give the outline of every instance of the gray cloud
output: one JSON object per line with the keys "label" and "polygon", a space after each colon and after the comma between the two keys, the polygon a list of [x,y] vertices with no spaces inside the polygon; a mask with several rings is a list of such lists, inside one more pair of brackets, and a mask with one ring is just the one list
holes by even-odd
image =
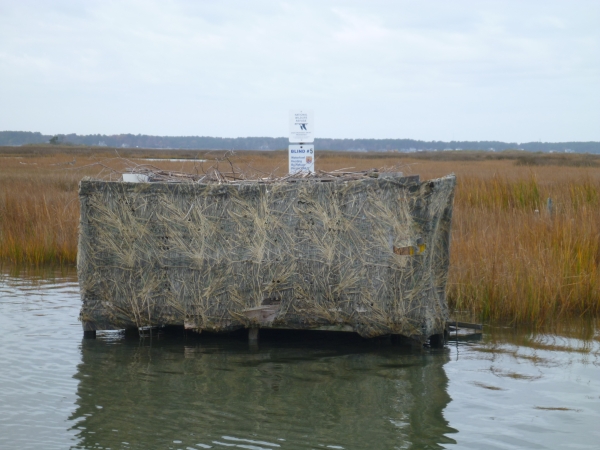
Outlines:
{"label": "gray cloud", "polygon": [[538,140],[600,140],[600,30],[600,3],[596,1],[395,1],[252,1],[67,1],[0,1],[0,129],[88,133],[139,133],[168,135],[279,136],[287,134],[287,109],[300,107],[315,109],[317,135],[324,137],[375,138]]}

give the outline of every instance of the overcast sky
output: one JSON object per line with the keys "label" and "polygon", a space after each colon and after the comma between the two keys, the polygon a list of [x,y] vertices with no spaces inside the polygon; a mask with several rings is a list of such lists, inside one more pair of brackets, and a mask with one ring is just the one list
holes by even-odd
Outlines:
{"label": "overcast sky", "polygon": [[284,1],[20,0],[0,0],[0,130],[40,131],[47,134],[72,133],[235,136],[288,136],[288,109],[305,108],[314,109],[316,137],[355,138],[410,138],[427,140],[600,141],[600,0],[478,0],[350,1],[304,0]]}

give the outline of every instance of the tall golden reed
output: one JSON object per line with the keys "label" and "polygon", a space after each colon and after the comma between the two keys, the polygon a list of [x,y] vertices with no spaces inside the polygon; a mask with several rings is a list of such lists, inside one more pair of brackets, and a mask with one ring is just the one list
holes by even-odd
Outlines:
{"label": "tall golden reed", "polygon": [[[471,312],[484,319],[506,319],[516,322],[542,322],[551,318],[596,315],[600,314],[600,204],[600,182],[589,177],[585,170],[573,171],[574,177],[565,179],[545,169],[544,179],[532,172],[525,178],[513,179],[497,174],[487,178],[468,176],[460,177],[455,202],[449,296],[451,305],[457,309]],[[553,202],[549,210],[548,197]]]}
{"label": "tall golden reed", "polygon": [[37,179],[32,177],[8,181],[4,177],[0,191],[0,260],[16,264],[29,264],[37,266],[50,263],[71,264],[76,261],[78,209],[76,190],[77,183],[62,177]]}
{"label": "tall golden reed", "polygon": [[[424,179],[455,172],[458,180],[455,202],[448,293],[450,306],[484,320],[520,323],[540,323],[557,318],[600,315],[600,169],[584,166],[599,163],[587,156],[581,168],[576,155],[553,160],[548,155],[538,156],[522,166],[522,158],[509,155],[489,156],[434,155],[429,158],[401,158],[393,154],[364,154],[322,153],[316,164],[326,170],[353,167],[357,169],[399,165],[404,172],[420,173]],[[0,262],[41,266],[45,264],[74,264],[76,260],[79,208],[76,183],[85,175],[98,173],[98,167],[86,167],[103,156],[97,154],[77,155],[77,161],[72,167],[73,153],[47,153],[42,150],[40,154],[0,155]],[[269,173],[282,174],[287,168],[285,152],[240,152],[236,162],[243,167],[245,163]],[[197,169],[191,163],[158,163],[161,168],[192,171]],[[547,198],[552,198],[552,214],[547,208]]]}

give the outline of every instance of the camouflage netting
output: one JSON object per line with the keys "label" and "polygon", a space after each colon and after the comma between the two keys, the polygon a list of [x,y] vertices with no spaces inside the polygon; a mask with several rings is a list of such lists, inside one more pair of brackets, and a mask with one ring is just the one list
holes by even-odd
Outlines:
{"label": "camouflage netting", "polygon": [[377,174],[359,179],[324,182],[312,179],[263,183],[133,183],[87,180],[80,182],[81,215],[78,266],[83,305],[80,317],[87,329],[111,329],[163,325],[185,325],[187,329],[222,331],[245,327],[311,328],[353,330],[368,338],[393,333],[423,341],[433,335],[443,333],[448,316],[445,292],[449,259],[449,241],[455,176],[420,182],[418,178]]}

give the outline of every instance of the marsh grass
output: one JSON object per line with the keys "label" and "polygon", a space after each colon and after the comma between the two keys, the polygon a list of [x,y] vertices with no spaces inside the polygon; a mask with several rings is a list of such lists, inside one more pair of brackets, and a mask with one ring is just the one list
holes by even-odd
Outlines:
{"label": "marsh grass", "polygon": [[[600,247],[600,214],[598,201],[600,182],[585,171],[575,171],[566,180],[563,174],[529,172],[521,178],[513,179],[496,174],[490,177],[465,176],[459,178],[455,207],[449,292],[450,303],[457,309],[470,311],[483,319],[508,319],[514,322],[544,322],[551,318],[596,315],[600,312],[600,281],[599,277]],[[552,214],[546,207],[549,196],[553,202]]]}
{"label": "marsh grass", "polygon": [[[316,166],[324,170],[351,168],[362,170],[374,167],[396,167],[407,174],[418,173],[424,178],[438,177],[454,171],[457,175],[458,182],[455,200],[448,293],[449,305],[456,310],[467,312],[483,320],[543,324],[560,318],[600,316],[600,174],[594,167],[598,158],[583,155],[535,155],[535,163],[523,164],[523,152],[510,152],[492,157],[485,155],[448,156],[422,155],[411,158],[389,153],[374,154],[321,152],[317,155]],[[14,148],[0,150],[0,262],[40,266],[47,264],[72,265],[76,262],[79,209],[76,184],[85,175],[96,175],[100,169],[89,165],[116,154],[105,151],[72,148],[46,153],[44,148],[28,148],[23,156]],[[236,158],[236,164],[280,175],[287,171],[287,152],[240,152]],[[223,152],[129,150],[119,154],[130,158],[161,157],[211,159]],[[191,171],[198,168],[192,162],[152,162],[164,169]],[[553,203],[552,215],[546,207],[549,196]],[[547,156],[551,161],[538,161]]]}
{"label": "marsh grass", "polygon": [[17,168],[4,158],[2,162],[0,189],[0,260],[14,264],[28,264],[36,266],[50,263],[58,265],[71,264],[76,261],[77,244],[78,206],[77,197],[77,180],[75,174],[57,172],[43,173],[31,168]]}

